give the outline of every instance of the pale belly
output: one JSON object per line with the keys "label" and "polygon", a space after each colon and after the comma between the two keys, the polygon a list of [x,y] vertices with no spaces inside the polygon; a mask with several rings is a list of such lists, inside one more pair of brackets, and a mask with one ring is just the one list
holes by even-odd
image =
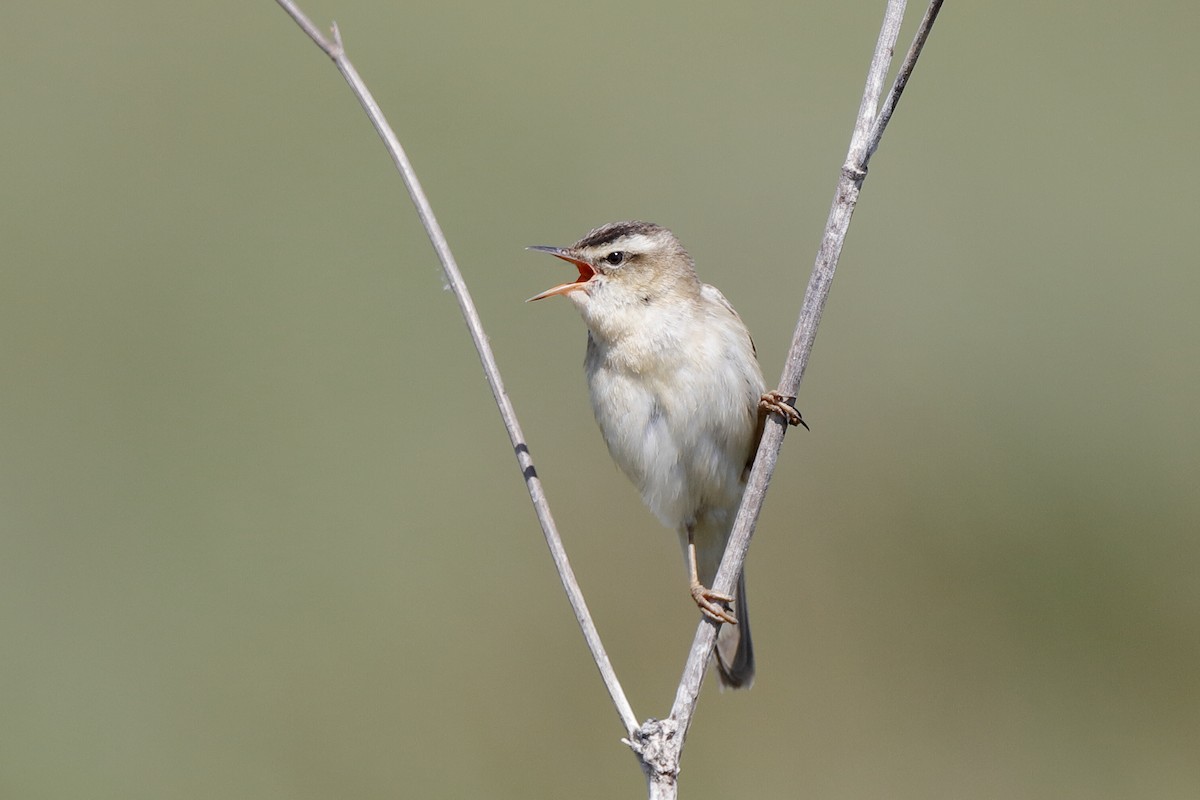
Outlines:
{"label": "pale belly", "polygon": [[647,505],[666,526],[679,529],[715,515],[723,519],[737,506],[743,489],[742,478],[756,428],[757,399],[762,393],[761,377],[738,369],[731,361],[719,360],[711,369],[657,370],[653,378],[603,366],[593,370],[588,383],[595,416],[614,461],[638,488]]}

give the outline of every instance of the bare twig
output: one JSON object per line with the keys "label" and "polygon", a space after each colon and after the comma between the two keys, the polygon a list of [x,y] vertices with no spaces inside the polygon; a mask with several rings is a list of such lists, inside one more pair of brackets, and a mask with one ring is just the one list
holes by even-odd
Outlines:
{"label": "bare twig", "polygon": [[[511,441],[558,572],[592,655],[629,736],[626,741],[638,756],[647,777],[651,800],[676,798],[680,758],[719,626],[705,618],[699,624],[669,717],[639,725],[604,650],[562,546],[540,482],[476,310],[446,240],[403,148],[346,54],[336,24],[331,41],[289,0],[276,0],[314,42],[333,60],[376,128],[402,176],[462,311]],[[848,228],[869,163],[903,91],[943,1],[932,0],[881,111],[875,113],[903,17],[906,0],[889,0],[867,79],[852,138],[779,385],[779,392],[793,398],[803,376]],[[787,423],[774,415],[764,432],[722,563],[712,587],[716,591],[730,594],[742,567],[781,446]]]}
{"label": "bare twig", "polygon": [[[804,373],[840,254],[869,162],[911,73],[943,0],[933,0],[880,114],[875,113],[904,14],[905,0],[889,0],[867,79],[849,150],[840,176],[824,235],[817,255],[779,385],[780,393],[794,398]],[[679,760],[720,625],[704,617],[700,623],[679,684],[669,719],[645,725],[632,740],[638,752],[654,755],[646,766],[651,798],[675,798]],[[774,414],[763,435],[726,551],[712,588],[718,592],[731,594],[746,554],[777,459],[787,425],[781,416]]]}
{"label": "bare twig", "polygon": [[292,0],[276,0],[279,4],[317,45],[330,57],[353,91],[385,145],[403,179],[436,253],[465,320],[524,477],[528,491],[560,578],[594,660],[628,735],[633,736],[638,727],[637,719],[622,689],[603,646],[563,547],[538,476],[477,311],[441,228],[403,148],[373,97],[347,56],[336,24],[332,27],[333,40],[327,39]]}
{"label": "bare twig", "polygon": [[912,42],[882,109],[873,124],[868,139],[864,167],[878,147],[880,141],[910,77],[943,4],[943,0],[931,0]]}

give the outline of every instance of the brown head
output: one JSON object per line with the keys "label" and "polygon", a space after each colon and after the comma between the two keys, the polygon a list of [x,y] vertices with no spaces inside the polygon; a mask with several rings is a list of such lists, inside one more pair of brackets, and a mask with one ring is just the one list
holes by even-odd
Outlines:
{"label": "brown head", "polygon": [[698,295],[700,283],[696,276],[692,259],[671,231],[652,222],[626,221],[606,224],[593,230],[570,247],[532,246],[528,249],[547,252],[574,265],[580,274],[576,280],[553,287],[529,299],[533,301],[556,295],[566,295],[584,312],[585,307],[597,304],[615,307],[634,303],[649,304],[679,296],[692,297]]}

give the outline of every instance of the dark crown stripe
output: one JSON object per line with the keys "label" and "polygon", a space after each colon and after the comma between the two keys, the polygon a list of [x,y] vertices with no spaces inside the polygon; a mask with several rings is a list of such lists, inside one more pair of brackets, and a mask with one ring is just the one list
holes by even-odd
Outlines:
{"label": "dark crown stripe", "polygon": [[580,249],[601,246],[615,241],[626,236],[642,234],[649,235],[663,230],[660,226],[653,223],[638,221],[626,221],[606,224],[591,231],[573,247]]}

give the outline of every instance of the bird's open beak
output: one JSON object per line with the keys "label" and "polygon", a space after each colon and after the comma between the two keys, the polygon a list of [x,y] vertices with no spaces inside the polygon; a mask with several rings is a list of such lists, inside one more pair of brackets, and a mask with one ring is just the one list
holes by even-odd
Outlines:
{"label": "bird's open beak", "polygon": [[596,272],[590,264],[571,255],[562,248],[550,246],[530,246],[526,249],[548,253],[572,264],[578,269],[579,275],[578,279],[572,282],[558,285],[529,298],[526,302],[530,302],[556,295],[564,295],[576,290],[585,288],[585,284],[595,276]]}

